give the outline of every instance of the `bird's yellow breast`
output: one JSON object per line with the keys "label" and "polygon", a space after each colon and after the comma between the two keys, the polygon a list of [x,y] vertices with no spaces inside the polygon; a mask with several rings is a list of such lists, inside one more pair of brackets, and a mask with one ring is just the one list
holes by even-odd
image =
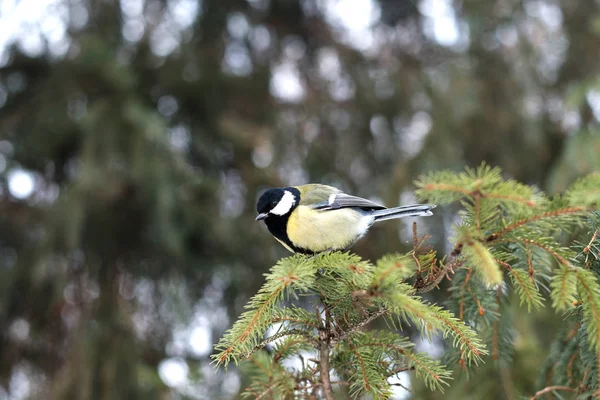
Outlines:
{"label": "bird's yellow breast", "polygon": [[290,216],[287,225],[287,235],[294,246],[315,252],[319,252],[327,250],[339,250],[344,249],[350,246],[364,234],[370,225],[365,225],[362,216],[359,212],[353,210],[347,209],[324,211],[315,210],[307,206],[298,206]]}

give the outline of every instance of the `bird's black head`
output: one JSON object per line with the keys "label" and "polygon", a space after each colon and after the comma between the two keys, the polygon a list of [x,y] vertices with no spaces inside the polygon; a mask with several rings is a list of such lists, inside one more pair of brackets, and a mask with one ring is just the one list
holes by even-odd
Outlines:
{"label": "bird's black head", "polygon": [[259,214],[256,219],[261,220],[271,216],[278,217],[289,215],[298,204],[300,200],[300,194],[299,190],[293,187],[285,187],[283,188],[273,188],[266,191],[261,195],[257,203],[257,211]]}

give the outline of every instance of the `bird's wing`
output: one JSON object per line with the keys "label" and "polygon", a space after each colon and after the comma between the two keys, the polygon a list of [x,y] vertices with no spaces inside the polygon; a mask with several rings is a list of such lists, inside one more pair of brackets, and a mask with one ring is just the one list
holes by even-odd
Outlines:
{"label": "bird's wing", "polygon": [[387,208],[384,206],[366,199],[354,196],[340,192],[331,194],[327,200],[320,203],[314,205],[313,208],[325,211],[326,210],[333,210],[337,209],[350,207],[370,209],[374,210],[379,209],[383,209]]}
{"label": "bird's wing", "polygon": [[317,184],[307,184],[305,185],[297,186],[297,188],[300,192],[300,205],[307,206],[315,208],[319,206],[328,204],[328,202],[331,196],[340,193],[340,190],[334,187],[325,185]]}

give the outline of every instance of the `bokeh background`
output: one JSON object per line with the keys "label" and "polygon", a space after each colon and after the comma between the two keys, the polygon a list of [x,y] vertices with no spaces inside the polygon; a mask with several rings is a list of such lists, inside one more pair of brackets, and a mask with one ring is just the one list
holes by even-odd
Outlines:
{"label": "bokeh background", "polygon": [[[419,174],[443,168],[458,170],[485,162],[502,168],[509,176],[555,194],[579,176],[600,168],[600,0],[0,0],[0,399],[236,399],[246,380],[237,369],[215,372],[208,358],[216,341],[241,312],[248,299],[262,284],[264,272],[286,253],[254,218],[257,193],[268,186],[321,182],[391,205],[414,202],[412,182]],[[543,314],[532,318],[514,311],[521,330],[513,365],[503,366],[504,375],[518,370],[517,387],[531,389],[557,319]],[[409,250],[410,224],[397,221],[379,225],[353,249],[364,258],[376,259],[386,252]],[[444,252],[453,209],[420,222],[420,231],[432,234],[432,244]],[[515,393],[492,372],[485,384],[502,399]],[[463,399],[474,398],[479,383],[456,383]],[[413,380],[414,398],[443,398],[441,394],[426,395]],[[400,388],[398,398],[408,397]]]}

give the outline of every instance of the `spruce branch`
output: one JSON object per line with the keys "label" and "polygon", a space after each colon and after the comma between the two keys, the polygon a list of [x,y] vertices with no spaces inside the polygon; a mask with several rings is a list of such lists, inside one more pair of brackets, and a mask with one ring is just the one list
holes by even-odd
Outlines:
{"label": "spruce branch", "polygon": [[511,269],[508,276],[510,276],[517,293],[520,299],[520,305],[526,304],[529,312],[531,308],[538,309],[544,306],[544,299],[542,295],[536,287],[533,281],[528,273],[519,269]]}
{"label": "spruce branch", "polygon": [[571,186],[565,195],[566,200],[571,204],[576,205],[581,205],[598,209],[600,206],[600,172],[595,172],[579,179]]}
{"label": "spruce branch", "polygon": [[545,394],[556,391],[563,391],[576,392],[578,391],[574,388],[569,387],[567,386],[556,385],[552,386],[549,386],[536,392],[534,396],[531,397],[530,400],[534,400],[539,398]]}
{"label": "spruce branch", "polygon": [[492,285],[500,284],[503,280],[503,275],[495,259],[486,246],[477,241],[474,241],[463,247],[463,253],[467,264],[475,269],[487,284]]}
{"label": "spruce branch", "polygon": [[577,285],[577,279],[572,269],[567,266],[563,266],[555,272],[550,285],[552,290],[551,295],[553,306],[557,311],[563,311],[571,307],[576,303]]}
{"label": "spruce branch", "polygon": [[312,286],[314,279],[314,270],[305,257],[293,256],[282,260],[271,269],[271,273],[267,275],[267,280],[256,296],[254,296],[248,305],[249,311],[244,312],[233,326],[223,337],[215,347],[218,353],[212,356],[214,362],[218,365],[227,366],[232,359],[237,363],[242,355],[250,354],[253,348],[259,345],[259,339],[269,325],[271,319],[269,311],[275,309],[288,290],[305,292]]}
{"label": "spruce branch", "polygon": [[[255,346],[249,351],[247,353],[240,356],[240,361],[248,358],[257,351],[262,349],[266,347],[267,345],[287,336],[298,336],[302,338],[302,340],[298,340],[297,343],[306,342],[314,345],[318,343],[317,341],[310,333],[300,329],[292,329],[279,332],[271,336]],[[278,358],[282,356],[276,357]]]}
{"label": "spruce branch", "polygon": [[588,270],[579,269],[575,272],[578,282],[578,291],[582,297],[583,305],[583,321],[587,329],[587,338],[591,347],[595,348],[596,352],[600,350],[600,288],[596,276]]}
{"label": "spruce branch", "polygon": [[446,262],[441,269],[428,275],[426,279],[418,280],[414,284],[415,293],[425,293],[430,291],[437,287],[441,282],[445,278],[450,279],[448,275],[449,272],[453,272],[453,268],[462,265],[462,262]]}
{"label": "spruce branch", "polygon": [[[319,323],[319,345],[318,343],[320,378],[324,396],[326,400],[334,400],[333,390],[330,378],[330,369],[331,371],[329,354],[330,326],[330,319],[329,312],[325,309],[325,321],[321,322],[321,313],[317,306],[316,312]],[[321,303],[323,303],[323,299],[321,299]]]}
{"label": "spruce branch", "polygon": [[[503,179],[499,169],[484,165],[458,174],[448,171],[426,175],[417,184],[419,197],[440,204],[460,201],[462,222],[455,230],[452,252],[441,258],[434,250],[423,248],[428,235],[420,237],[413,223],[412,252],[386,255],[373,264],[350,253],[333,252],[309,258],[297,256],[282,260],[271,270],[261,291],[251,301],[247,310],[219,343],[214,360],[219,366],[251,355],[256,377],[248,393],[255,397],[291,398],[297,396],[334,400],[333,385],[348,385],[352,396],[386,397],[391,389],[387,378],[405,370],[414,370],[430,389],[441,390],[452,376],[441,362],[413,350],[413,343],[395,333],[373,332],[366,327],[382,315],[392,326],[412,324],[427,338],[437,333],[450,340],[456,350],[448,352],[448,360],[462,367],[479,364],[491,350],[493,360],[510,360],[513,337],[505,312],[508,302],[506,288],[511,287],[528,310],[541,308],[545,301],[540,291],[549,280],[552,305],[558,311],[568,310],[568,314],[577,324],[569,323],[570,339],[564,342],[559,367],[551,366],[546,370],[556,374],[534,398],[559,389],[591,394],[598,386],[598,356],[600,348],[600,246],[598,242],[600,215],[594,214],[590,236],[578,247],[560,245],[557,234],[582,222],[589,211],[600,204],[598,189],[600,174],[580,180],[563,196],[550,201],[533,187]],[[445,276],[451,283],[448,310],[426,301],[418,295],[437,287]],[[286,370],[279,361],[304,351],[318,352],[317,358],[297,372]],[[318,298],[316,313],[294,305],[282,306],[282,299],[304,293]],[[280,331],[264,339],[263,334],[271,324],[281,324]],[[569,387],[582,375],[577,390]],[[274,352],[260,350],[273,343]],[[340,380],[332,382],[333,370]]]}
{"label": "spruce branch", "polygon": [[349,346],[352,352],[358,361],[358,363],[360,367],[360,371],[362,375],[362,381],[365,391],[369,392],[371,390],[371,386],[369,382],[369,379],[367,375],[367,370],[365,364],[365,362],[361,355],[351,341],[350,343],[349,341]]}
{"label": "spruce branch", "polygon": [[436,306],[433,306],[438,308],[438,312],[436,314],[436,318],[441,321],[444,327],[444,337],[453,336],[453,345],[461,351],[461,358],[466,360],[469,364],[472,362],[477,365],[482,360],[482,356],[487,355],[488,352],[475,331],[470,328],[448,311]]}
{"label": "spruce branch", "polygon": [[538,241],[522,237],[520,237],[513,239],[504,239],[499,241],[499,243],[525,243],[541,249],[551,255],[561,264],[568,268],[575,268],[572,264],[568,259],[569,256],[565,254],[561,254],[562,250],[553,244],[546,241]]}
{"label": "spruce branch", "polygon": [[591,250],[594,243],[595,242],[599,232],[600,232],[600,228],[596,228],[587,246],[583,249],[583,253],[587,253]]}
{"label": "spruce branch", "polygon": [[[375,340],[362,343],[362,347],[370,347],[381,348],[387,351],[391,351],[396,357],[400,357],[406,361],[406,368],[410,370],[414,370],[417,376],[423,379],[427,386],[431,389],[439,390],[443,391],[443,387],[449,385],[447,381],[451,379],[451,373],[443,367],[439,361],[434,359],[423,353],[417,353],[412,351],[413,344],[404,339],[394,339],[390,340],[385,338],[378,340],[377,336],[370,338]],[[399,373],[395,371],[392,375]]]}
{"label": "spruce branch", "polygon": [[335,346],[346,339],[351,335],[370,323],[379,317],[387,313],[389,311],[384,307],[382,307],[377,310],[373,312],[369,312],[364,319],[352,325],[347,327],[342,333],[334,337],[330,341],[330,348]]}
{"label": "spruce branch", "polygon": [[448,204],[466,198],[474,205],[479,204],[476,208],[482,207],[484,202],[489,202],[512,211],[520,211],[528,214],[545,203],[545,199],[535,192],[533,188],[515,181],[502,179],[500,168],[492,168],[484,163],[475,169],[466,168],[465,172],[459,174],[448,170],[430,173],[419,178],[416,183],[417,189],[416,193],[419,199],[426,199],[437,204]]}
{"label": "spruce branch", "polygon": [[568,207],[560,209],[543,212],[511,223],[504,228],[487,236],[485,242],[489,243],[495,241],[516,230],[524,226],[541,220],[550,219],[555,219],[562,216],[576,214],[580,215],[588,211],[585,207],[578,206],[580,207]]}

